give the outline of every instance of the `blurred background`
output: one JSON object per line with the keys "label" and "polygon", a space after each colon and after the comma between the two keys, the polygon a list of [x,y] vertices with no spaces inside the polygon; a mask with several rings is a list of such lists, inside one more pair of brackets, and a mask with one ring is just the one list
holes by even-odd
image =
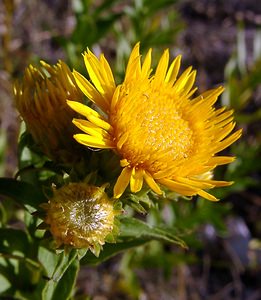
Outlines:
{"label": "blurred background", "polygon": [[234,109],[238,128],[243,128],[243,137],[225,152],[237,156],[237,160],[227,167],[220,167],[215,174],[216,178],[236,181],[233,186],[215,191],[215,195],[222,199],[217,205],[198,198],[191,202],[183,201],[170,203],[157,210],[153,210],[145,217],[150,224],[163,222],[185,232],[184,239],[189,246],[187,250],[154,241],[114,257],[97,266],[83,265],[77,281],[76,299],[86,299],[103,300],[109,299],[194,300],[202,299],[215,300],[227,299],[246,300],[261,300],[261,220],[260,216],[261,206],[261,151],[260,147],[261,133],[261,6],[259,0],[143,0],[129,1],[107,0],[26,0],[0,0],[0,176],[13,177],[17,169],[17,160],[18,154],[17,143],[20,131],[20,121],[13,105],[13,83],[22,76],[25,68],[29,63],[38,64],[41,59],[54,64],[59,59],[63,59],[72,67],[86,75],[81,54],[88,46],[97,55],[103,52],[111,65],[117,81],[122,80],[129,53],[136,42],[140,40],[142,54],[152,46],[154,62],[158,61],[163,49],[169,48],[172,58],[179,54],[183,56],[182,70],[191,64],[198,72],[196,84],[201,92],[219,85],[224,85],[226,89],[218,104],[227,106]]}

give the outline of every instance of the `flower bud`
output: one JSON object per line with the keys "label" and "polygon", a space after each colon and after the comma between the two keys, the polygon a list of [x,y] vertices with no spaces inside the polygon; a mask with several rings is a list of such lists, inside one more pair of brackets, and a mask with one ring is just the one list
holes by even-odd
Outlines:
{"label": "flower bud", "polygon": [[71,246],[75,248],[88,248],[96,255],[98,255],[101,248],[109,235],[116,233],[117,229],[115,225],[115,216],[119,214],[121,210],[117,210],[113,201],[109,199],[107,195],[104,191],[104,186],[100,187],[89,185],[85,183],[71,183],[55,191],[53,196],[45,207],[46,213],[45,223],[49,224],[50,231],[55,239],[58,247],[63,244]]}
{"label": "flower bud", "polygon": [[55,65],[49,65],[41,60],[41,67],[37,68],[31,65],[25,70],[24,76],[22,81],[16,83],[14,87],[15,103],[18,110],[35,142],[40,148],[42,152],[50,158],[59,161],[66,161],[70,160],[73,153],[78,147],[72,137],[75,132],[75,128],[71,123],[72,119],[78,115],[74,112],[66,104],[66,99],[74,100],[79,102],[83,102],[83,95],[78,88],[69,68],[64,62],[60,61]]}

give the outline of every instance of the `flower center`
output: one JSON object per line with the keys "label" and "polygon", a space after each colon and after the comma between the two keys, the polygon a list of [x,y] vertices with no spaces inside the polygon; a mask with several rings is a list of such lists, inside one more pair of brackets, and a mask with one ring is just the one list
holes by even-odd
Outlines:
{"label": "flower center", "polygon": [[132,167],[141,167],[152,173],[159,171],[166,168],[166,164],[179,162],[191,155],[194,142],[193,132],[189,123],[183,116],[181,112],[180,106],[182,102],[174,95],[172,90],[168,86],[163,86],[157,89],[152,87],[152,82],[148,82],[147,85],[140,84],[140,87],[130,88],[123,86],[120,97],[116,107],[110,116],[110,121],[114,129],[114,135],[117,145],[117,149],[121,156],[126,159],[130,163]]}

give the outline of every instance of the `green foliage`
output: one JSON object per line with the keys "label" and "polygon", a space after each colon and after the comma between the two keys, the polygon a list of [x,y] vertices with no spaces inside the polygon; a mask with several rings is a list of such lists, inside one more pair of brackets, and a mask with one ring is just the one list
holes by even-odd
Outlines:
{"label": "green foliage", "polygon": [[74,67],[78,69],[81,67],[82,63],[81,59],[79,59],[79,53],[83,52],[87,47],[91,47],[101,39],[105,37],[112,27],[114,23],[118,21],[122,15],[122,13],[114,12],[113,9],[120,1],[118,0],[106,0],[102,2],[98,5],[87,0],[85,1],[76,0],[72,1],[73,9],[75,13],[76,23],[75,29],[72,35],[69,40],[63,40],[62,42],[67,52],[68,56],[68,60]]}
{"label": "green foliage", "polygon": [[[75,292],[75,284],[80,266],[100,264],[120,253],[124,253],[120,269],[127,290],[134,298],[139,296],[141,288],[132,269],[136,267],[148,268],[153,267],[162,269],[167,279],[173,267],[184,264],[195,264],[198,259],[193,251],[187,249],[202,249],[203,245],[200,233],[203,226],[212,225],[220,236],[226,233],[224,219],[231,209],[230,204],[208,202],[199,198],[191,201],[179,200],[175,193],[167,193],[162,199],[145,189],[134,195],[130,193],[117,204],[124,209],[124,214],[116,218],[120,233],[115,240],[107,238],[98,257],[85,249],[81,250],[55,245],[50,233],[44,224],[45,212],[43,208],[52,194],[52,189],[61,187],[69,182],[83,181],[93,184],[111,183],[106,192],[112,196],[112,187],[120,170],[115,165],[115,156],[109,155],[107,151],[93,152],[87,149],[83,158],[72,166],[51,161],[41,153],[26,130],[20,137],[19,146],[19,169],[15,178],[0,178],[0,194],[2,200],[0,204],[0,296],[9,299],[42,300],[71,299]],[[80,72],[83,67],[81,54],[88,46],[98,53],[102,50],[115,67],[117,79],[122,78],[127,58],[134,43],[142,41],[142,52],[153,46],[157,48],[156,53],[166,46],[174,46],[178,33],[183,29],[183,23],[175,10],[175,1],[165,0],[161,1],[139,0],[123,2],[118,0],[105,0],[96,2],[89,0],[72,0],[75,19],[75,27],[70,39],[58,38],[66,53],[68,63]],[[258,189],[261,169],[260,154],[260,133],[253,129],[250,133],[249,128],[261,120],[261,110],[258,106],[252,111],[247,111],[261,82],[261,60],[260,51],[255,50],[253,62],[249,65],[246,61],[247,53],[244,32],[240,27],[238,34],[237,52],[231,57],[226,69],[226,92],[222,100],[224,104],[234,109],[238,125],[245,128],[245,137],[230,149],[230,153],[237,156],[237,160],[228,167],[221,169],[216,175],[236,182],[233,186],[215,191],[216,196],[223,199],[236,192],[254,188]],[[0,174],[4,173],[4,155],[5,133],[0,133]],[[260,32],[256,32],[256,44],[260,43]]]}
{"label": "green foliage", "polygon": [[96,264],[101,262],[123,251],[146,243],[152,240],[158,240],[164,242],[173,243],[185,248],[187,247],[183,240],[173,233],[173,228],[166,228],[154,226],[150,226],[146,223],[134,218],[126,217],[122,217],[120,220],[120,233],[117,239],[117,244],[105,244],[104,248],[99,257],[96,257],[90,253],[86,254],[82,261],[83,264]]}
{"label": "green foliage", "polygon": [[[36,231],[38,222],[34,222],[34,229],[26,231],[13,229],[7,227],[0,228],[0,239],[2,243],[0,246],[1,258],[0,262],[1,272],[4,276],[1,282],[7,281],[10,285],[6,284],[7,290],[2,294],[8,296],[18,296],[22,299],[27,299],[29,289],[33,295],[31,299],[39,299],[40,294],[42,299],[57,299],[58,295],[64,299],[69,299],[73,289],[81,260],[83,264],[97,264],[109,258],[122,251],[148,242],[154,239],[179,245],[185,247],[185,243],[172,233],[170,229],[149,226],[145,223],[134,218],[122,217],[120,220],[120,234],[117,239],[116,244],[106,244],[100,256],[96,257],[89,252],[85,255],[75,250],[71,250],[67,253],[63,251],[58,252],[53,250],[49,238],[39,234],[39,230]],[[36,203],[44,198],[40,193],[27,183],[8,179],[1,179],[1,194],[13,199],[19,205],[23,204],[32,212],[31,199],[37,199]],[[11,287],[11,283],[19,277],[19,284]],[[30,223],[36,217],[29,215],[30,222],[26,221],[28,228]]]}
{"label": "green foliage", "polygon": [[43,202],[45,199],[45,197],[42,192],[36,189],[33,185],[26,182],[22,182],[9,178],[0,178],[0,192],[1,194],[11,198],[12,199],[19,205],[23,207],[29,211],[31,213],[39,209],[39,204]]}
{"label": "green foliage", "polygon": [[[227,105],[235,110],[235,118],[239,127],[243,127],[243,138],[231,147],[231,153],[237,157],[237,160],[228,166],[225,171],[225,179],[235,181],[235,184],[228,189],[217,192],[219,197],[224,197],[233,191],[236,192],[245,190],[249,188],[256,188],[260,185],[258,175],[261,171],[260,154],[261,156],[260,139],[259,124],[261,120],[261,109],[256,98],[261,82],[261,51],[260,44],[261,34],[260,30],[256,30],[253,42],[253,52],[249,52],[244,28],[241,23],[238,30],[237,46],[236,50],[230,59],[225,69],[226,83],[226,89],[222,99],[223,104]],[[249,63],[248,57],[253,57]]]}
{"label": "green foliage", "polygon": [[48,250],[44,249],[39,249],[39,259],[42,263],[45,269],[46,277],[47,279],[44,285],[41,293],[42,299],[54,300],[58,298],[65,299],[70,299],[72,293],[79,267],[79,263],[77,250],[73,250],[66,254],[64,252],[59,254],[54,257],[54,253],[49,252],[47,255]]}
{"label": "green foliage", "polygon": [[[103,49],[107,57],[115,58],[116,77],[122,78],[127,58],[134,44],[138,41],[142,41],[142,50],[145,50],[153,46],[160,50],[164,47],[175,43],[177,35],[183,27],[181,20],[176,12],[174,5],[176,1],[168,1],[170,0],[159,1],[137,0],[124,3],[118,0],[103,0],[97,4],[93,1],[86,1],[74,0],[72,3],[75,14],[76,22],[74,30],[69,40],[60,40],[66,51],[68,61],[76,70],[84,70],[81,56],[78,54],[84,51],[88,47],[100,52],[99,44],[101,44]],[[117,53],[110,53],[113,49]],[[111,64],[113,59],[110,59]]]}
{"label": "green foliage", "polygon": [[251,100],[252,100],[256,90],[260,84],[261,80],[261,50],[256,49],[255,45],[260,43],[260,38],[261,34],[260,30],[256,32],[254,40],[254,46],[255,52],[250,54],[253,58],[251,65],[247,61],[247,57],[249,57],[247,47],[245,33],[243,28],[239,28],[238,33],[237,46],[237,50],[231,58],[227,65],[225,70],[226,82],[226,90],[223,96],[223,103],[227,105],[236,110],[236,117],[237,121],[244,123],[248,123],[257,121],[261,119],[261,109],[259,108],[249,117],[247,113],[243,112]]}

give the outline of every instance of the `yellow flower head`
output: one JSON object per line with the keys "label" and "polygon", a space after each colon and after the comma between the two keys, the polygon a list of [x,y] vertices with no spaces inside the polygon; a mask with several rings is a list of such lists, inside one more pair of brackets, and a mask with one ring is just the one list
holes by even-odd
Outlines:
{"label": "yellow flower head", "polygon": [[65,158],[77,148],[74,140],[67,137],[76,133],[75,126],[68,125],[77,114],[69,108],[66,103],[66,99],[78,101],[82,101],[83,97],[68,66],[64,62],[60,61],[55,65],[52,66],[42,61],[41,68],[37,68],[31,65],[26,69],[22,82],[17,82],[14,87],[15,103],[18,110],[34,140],[40,147],[43,153],[52,158],[61,159]]}
{"label": "yellow flower head", "polygon": [[98,256],[101,247],[105,242],[106,237],[116,229],[114,221],[115,215],[119,215],[119,210],[115,209],[113,201],[109,199],[107,195],[104,191],[104,187],[98,187],[86,184],[87,183],[71,183],[63,187],[54,191],[54,194],[47,204],[42,205],[46,212],[45,223],[50,225],[50,231],[55,239],[58,247],[63,244],[78,248],[88,248]]}
{"label": "yellow flower head", "polygon": [[87,118],[85,120],[74,119],[73,123],[85,133],[73,136],[79,143],[95,148],[107,148],[112,149],[119,155],[122,171],[114,187],[114,194],[116,198],[120,197],[130,183],[131,192],[139,192],[145,181],[154,192],[161,194],[161,185],[184,196],[199,195],[212,201],[218,200],[204,190],[214,188],[212,187],[230,185],[232,182],[216,181],[211,179],[210,173],[216,166],[232,162],[235,158],[226,156],[217,156],[216,154],[235,142],[241,135],[241,129],[230,135],[235,125],[233,118],[233,111],[223,108],[215,109],[213,105],[224,89],[221,87],[210,90],[197,97],[193,97],[195,90],[193,86],[196,74],[191,67],[187,69],[178,77],[181,56],[176,57],[169,66],[169,51],[165,50],[153,75],[151,67],[151,48],[147,53],[142,63],[138,44],[136,44],[130,56],[123,83],[116,87],[112,72],[107,61],[102,54],[99,60],[89,49],[84,54],[84,60],[91,82],[74,70],[74,75],[78,85],[83,92],[100,110],[96,110],[76,102],[68,101],[69,106]]}

